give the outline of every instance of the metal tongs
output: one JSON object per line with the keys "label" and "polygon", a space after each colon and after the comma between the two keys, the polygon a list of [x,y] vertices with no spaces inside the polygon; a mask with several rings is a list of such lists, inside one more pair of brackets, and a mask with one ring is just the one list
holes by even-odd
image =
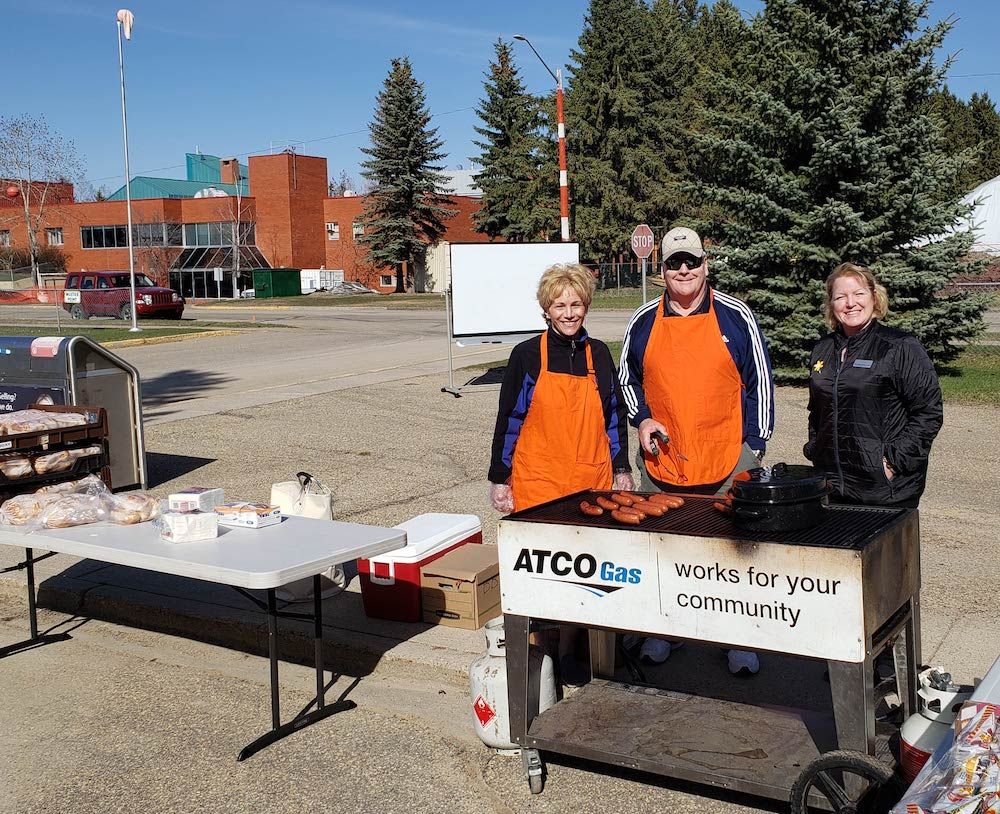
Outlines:
{"label": "metal tongs", "polygon": [[[656,431],[651,435],[650,442],[650,447],[653,455],[659,455],[660,449],[657,440],[659,440],[665,447],[671,443],[669,437],[664,431]],[[675,451],[678,458],[688,463],[689,460],[686,456],[675,447]]]}

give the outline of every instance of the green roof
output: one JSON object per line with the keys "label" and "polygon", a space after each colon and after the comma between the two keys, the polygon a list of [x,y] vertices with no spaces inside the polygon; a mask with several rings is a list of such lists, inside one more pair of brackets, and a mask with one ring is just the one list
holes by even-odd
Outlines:
{"label": "green roof", "polygon": [[[213,187],[234,197],[237,193],[236,185],[216,182],[212,183],[201,181],[192,181],[139,176],[132,179],[130,192],[133,200],[143,199],[166,198],[178,199],[192,198],[200,191],[209,187]],[[107,200],[125,200],[125,186],[108,196]],[[248,183],[242,182],[242,195],[249,195]]]}

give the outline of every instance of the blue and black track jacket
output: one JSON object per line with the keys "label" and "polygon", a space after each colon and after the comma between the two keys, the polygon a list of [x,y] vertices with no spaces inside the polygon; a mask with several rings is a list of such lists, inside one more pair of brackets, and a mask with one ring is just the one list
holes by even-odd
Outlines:
{"label": "blue and black track jacket", "polygon": [[[769,356],[766,341],[749,306],[735,297],[713,290],[715,313],[723,340],[733,359],[742,381],[742,412],[744,441],[755,451],[764,451],[774,428],[774,389]],[[627,327],[622,352],[620,379],[630,422],[637,427],[644,419],[652,417],[643,392],[644,357],[655,318],[684,319],[667,309],[667,317],[663,316],[664,296],[646,303],[637,310]],[[709,313],[709,299],[707,295],[696,313]]]}
{"label": "blue and black track jacket", "polygon": [[613,469],[617,472],[632,471],[628,455],[627,417],[614,362],[609,349],[603,342],[589,338],[584,330],[576,339],[568,339],[550,328],[545,333],[518,344],[511,352],[501,389],[488,480],[493,483],[507,483],[510,477],[515,446],[532,399],[540,368],[540,341],[544,338],[548,343],[549,372],[587,376],[585,343],[590,343],[597,382],[602,401]]}

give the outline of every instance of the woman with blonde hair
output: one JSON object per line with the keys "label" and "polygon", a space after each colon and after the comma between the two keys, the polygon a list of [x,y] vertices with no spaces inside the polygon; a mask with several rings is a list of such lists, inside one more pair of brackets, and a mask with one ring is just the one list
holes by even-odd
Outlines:
{"label": "woman with blonde hair", "polygon": [[[627,418],[613,357],[605,344],[588,336],[583,326],[595,287],[594,274],[579,264],[556,264],[544,271],[536,296],[548,326],[545,332],[520,343],[511,352],[501,389],[489,473],[491,504],[501,513],[525,509],[585,489],[634,489],[628,452]],[[572,656],[577,637],[567,629],[559,634],[559,667],[563,683],[578,685],[589,679],[589,670]]]}
{"label": "woman with blonde hair", "polygon": [[583,326],[595,286],[594,275],[579,264],[556,264],[547,269],[540,279],[537,298],[548,326],[544,333],[518,344],[510,355],[501,389],[490,464],[491,502],[498,511],[522,510],[583,489],[633,489],[628,453],[626,413],[611,352],[605,344],[588,336]]}
{"label": "woman with blonde hair", "polygon": [[914,335],[880,324],[889,309],[887,292],[867,267],[847,262],[836,267],[826,280],[825,319],[832,332],[819,341],[811,354],[809,380],[809,438],[803,454],[828,476],[833,501],[858,504],[916,507],[924,490],[931,446],[944,421],[940,385],[929,356]]}

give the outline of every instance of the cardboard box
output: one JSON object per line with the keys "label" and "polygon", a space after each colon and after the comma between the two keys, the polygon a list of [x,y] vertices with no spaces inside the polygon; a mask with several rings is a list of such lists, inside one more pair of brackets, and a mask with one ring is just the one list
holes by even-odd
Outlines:
{"label": "cardboard box", "polygon": [[265,504],[259,504],[244,502],[234,502],[217,505],[214,510],[218,517],[219,525],[234,527],[255,528],[261,528],[282,522],[280,510],[276,507]]}
{"label": "cardboard box", "polygon": [[190,487],[169,495],[168,500],[168,508],[172,511],[192,511],[211,512],[216,506],[225,503],[224,490],[220,488],[198,487]]}
{"label": "cardboard box", "polygon": [[501,614],[498,554],[495,546],[487,545],[465,544],[453,550],[421,569],[421,593],[424,622],[475,630]]}

